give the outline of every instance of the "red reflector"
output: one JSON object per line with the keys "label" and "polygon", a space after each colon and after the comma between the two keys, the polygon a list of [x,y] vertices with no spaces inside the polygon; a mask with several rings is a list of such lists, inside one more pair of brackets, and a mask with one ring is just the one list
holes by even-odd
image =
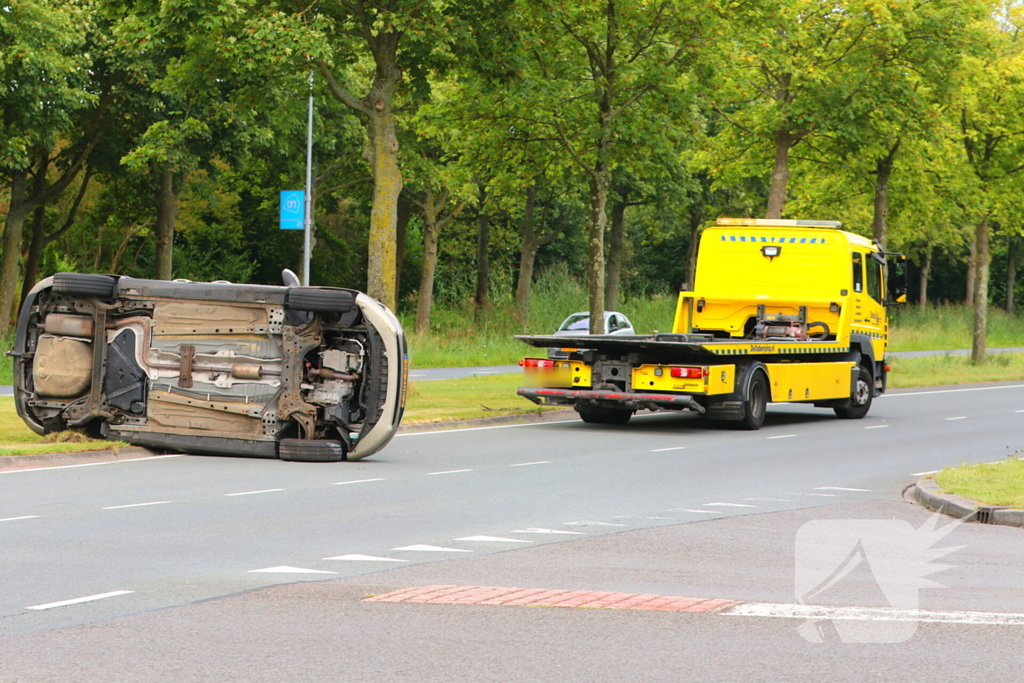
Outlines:
{"label": "red reflector", "polygon": [[555,361],[547,359],[526,358],[521,361],[521,365],[527,368],[551,368],[555,367]]}
{"label": "red reflector", "polygon": [[701,368],[695,367],[672,367],[670,375],[675,378],[700,378],[704,376]]}

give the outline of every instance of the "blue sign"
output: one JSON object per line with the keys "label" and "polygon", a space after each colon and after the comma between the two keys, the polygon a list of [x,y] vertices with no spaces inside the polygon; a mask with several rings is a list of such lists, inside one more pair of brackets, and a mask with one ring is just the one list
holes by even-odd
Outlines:
{"label": "blue sign", "polygon": [[302,230],[304,226],[304,191],[280,191],[280,229],[289,230]]}

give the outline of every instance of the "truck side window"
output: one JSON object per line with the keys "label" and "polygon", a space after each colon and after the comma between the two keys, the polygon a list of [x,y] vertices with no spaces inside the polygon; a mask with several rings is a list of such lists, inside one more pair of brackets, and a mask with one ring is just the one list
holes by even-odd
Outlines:
{"label": "truck side window", "polygon": [[859,293],[863,291],[863,272],[862,253],[854,251],[852,255],[853,283],[853,291]]}
{"label": "truck side window", "polygon": [[870,297],[879,303],[883,303],[882,290],[881,265],[873,260],[869,260],[867,264],[867,281],[868,293]]}

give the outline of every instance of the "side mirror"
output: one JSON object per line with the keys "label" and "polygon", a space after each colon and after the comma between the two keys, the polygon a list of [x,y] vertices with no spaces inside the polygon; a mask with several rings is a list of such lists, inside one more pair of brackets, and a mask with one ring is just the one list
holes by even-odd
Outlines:
{"label": "side mirror", "polygon": [[887,277],[887,297],[886,304],[890,305],[906,303],[908,287],[907,282],[907,260],[905,255],[901,254],[889,253],[887,261],[888,268]]}
{"label": "side mirror", "polygon": [[301,285],[301,282],[297,275],[291,270],[286,268],[282,272],[282,279],[285,286],[290,287],[296,287]]}

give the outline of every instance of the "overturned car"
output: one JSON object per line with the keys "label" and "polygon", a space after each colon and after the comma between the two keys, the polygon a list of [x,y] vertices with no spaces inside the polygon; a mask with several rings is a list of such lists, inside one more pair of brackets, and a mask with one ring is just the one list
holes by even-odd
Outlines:
{"label": "overturned car", "polygon": [[33,431],[40,434],[72,428],[84,428],[110,439],[184,452],[263,457],[302,461],[358,460],[381,450],[394,435],[403,416],[407,375],[407,348],[400,322],[383,304],[355,290],[299,286],[292,272],[285,271],[286,286],[148,280],[95,274],[59,273],[38,283],[24,299],[13,352],[16,411]]}

